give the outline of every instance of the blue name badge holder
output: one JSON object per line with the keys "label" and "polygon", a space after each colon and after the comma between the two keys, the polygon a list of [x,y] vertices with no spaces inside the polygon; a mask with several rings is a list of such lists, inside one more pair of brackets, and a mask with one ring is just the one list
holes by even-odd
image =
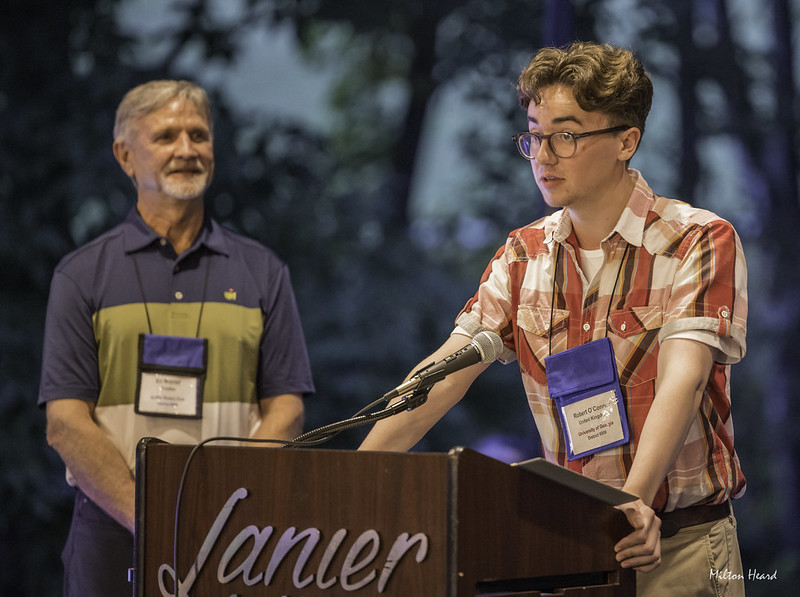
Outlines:
{"label": "blue name badge holder", "polygon": [[203,389],[207,367],[208,339],[148,334],[140,334],[139,339],[138,374],[135,401],[135,412],[143,415],[197,419],[202,417]]}
{"label": "blue name badge holder", "polygon": [[557,404],[567,443],[568,460],[575,460],[609,448],[629,442],[629,429],[612,344],[608,338],[602,338],[545,358],[546,377],[550,396]]}

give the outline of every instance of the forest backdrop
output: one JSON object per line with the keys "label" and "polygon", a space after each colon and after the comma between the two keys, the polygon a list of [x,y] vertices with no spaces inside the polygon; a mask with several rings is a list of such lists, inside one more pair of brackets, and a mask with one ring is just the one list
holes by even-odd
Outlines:
{"label": "forest backdrop", "polygon": [[[130,87],[153,78],[192,78],[207,87],[215,102],[217,171],[206,205],[218,220],[274,248],[291,267],[318,391],[307,403],[307,429],[344,419],[396,385],[416,362],[440,344],[506,232],[545,214],[527,163],[517,156],[510,136],[526,126],[512,87],[517,75],[538,47],[578,40],[609,41],[635,50],[653,76],[657,95],[641,149],[632,162],[657,192],[711,209],[732,222],[742,238],[749,265],[750,310],[747,357],[733,368],[733,404],[737,446],[748,481],[747,493],[736,505],[745,569],[779,575],[776,581],[748,581],[748,595],[793,594],[800,580],[800,439],[797,401],[800,384],[800,280],[795,239],[800,226],[797,171],[798,2],[790,0],[274,0],[69,0],[5,0],[0,11],[0,558],[0,595],[60,595],[61,551],[70,517],[71,497],[58,456],[45,444],[43,413],[36,406],[44,314],[52,268],[63,255],[119,222],[133,203],[134,191],[110,153],[115,106]],[[508,459],[537,455],[538,443],[515,366],[495,365],[417,448],[434,452],[462,444]],[[357,429],[337,437],[326,447],[355,448],[367,430]]]}

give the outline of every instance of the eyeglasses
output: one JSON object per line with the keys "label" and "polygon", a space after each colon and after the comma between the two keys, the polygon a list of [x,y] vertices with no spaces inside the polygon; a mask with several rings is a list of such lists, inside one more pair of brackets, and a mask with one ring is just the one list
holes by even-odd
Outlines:
{"label": "eyeglasses", "polygon": [[520,153],[527,160],[533,160],[538,152],[543,141],[547,141],[550,151],[559,158],[570,158],[576,153],[578,139],[594,135],[618,132],[632,128],[628,125],[621,125],[613,127],[580,133],[575,133],[564,131],[545,135],[535,132],[525,132],[512,136]]}

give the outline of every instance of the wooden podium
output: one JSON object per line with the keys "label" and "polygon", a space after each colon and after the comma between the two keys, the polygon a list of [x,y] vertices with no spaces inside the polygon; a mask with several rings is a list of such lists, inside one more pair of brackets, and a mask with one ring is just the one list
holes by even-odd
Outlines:
{"label": "wooden podium", "polygon": [[[269,595],[284,597],[385,595],[395,597],[536,596],[545,594],[593,596],[635,596],[635,572],[620,569],[614,559],[613,544],[630,531],[624,515],[603,500],[554,478],[505,464],[467,449],[455,448],[447,454],[416,454],[205,445],[197,450],[186,467],[192,448],[145,438],[138,447],[134,594],[138,597],[175,595],[172,570],[177,556],[181,594],[195,597]],[[177,496],[185,470],[176,531],[175,524]]]}

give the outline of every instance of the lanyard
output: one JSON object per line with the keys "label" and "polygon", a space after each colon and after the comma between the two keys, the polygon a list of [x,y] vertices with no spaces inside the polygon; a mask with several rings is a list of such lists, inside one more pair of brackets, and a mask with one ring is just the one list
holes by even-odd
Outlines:
{"label": "lanyard", "polygon": [[[148,306],[141,277],[136,253],[132,253],[135,272],[141,295],[143,304],[145,311],[149,334],[153,333]],[[195,337],[199,337],[200,327],[204,306],[206,299],[207,286],[209,274],[209,266],[210,258],[206,258],[205,271],[202,296]]]}
{"label": "lanyard", "polygon": [[[552,355],[552,342],[553,332],[554,308],[556,297],[556,282],[560,257],[561,244],[560,241],[557,245],[554,265],[550,317],[548,355]],[[604,337],[608,337],[608,320],[610,316],[611,305],[617,289],[618,284],[630,245],[626,243],[625,249],[622,257],[620,263],[613,288],[609,300],[607,312],[605,320],[605,332]]]}

